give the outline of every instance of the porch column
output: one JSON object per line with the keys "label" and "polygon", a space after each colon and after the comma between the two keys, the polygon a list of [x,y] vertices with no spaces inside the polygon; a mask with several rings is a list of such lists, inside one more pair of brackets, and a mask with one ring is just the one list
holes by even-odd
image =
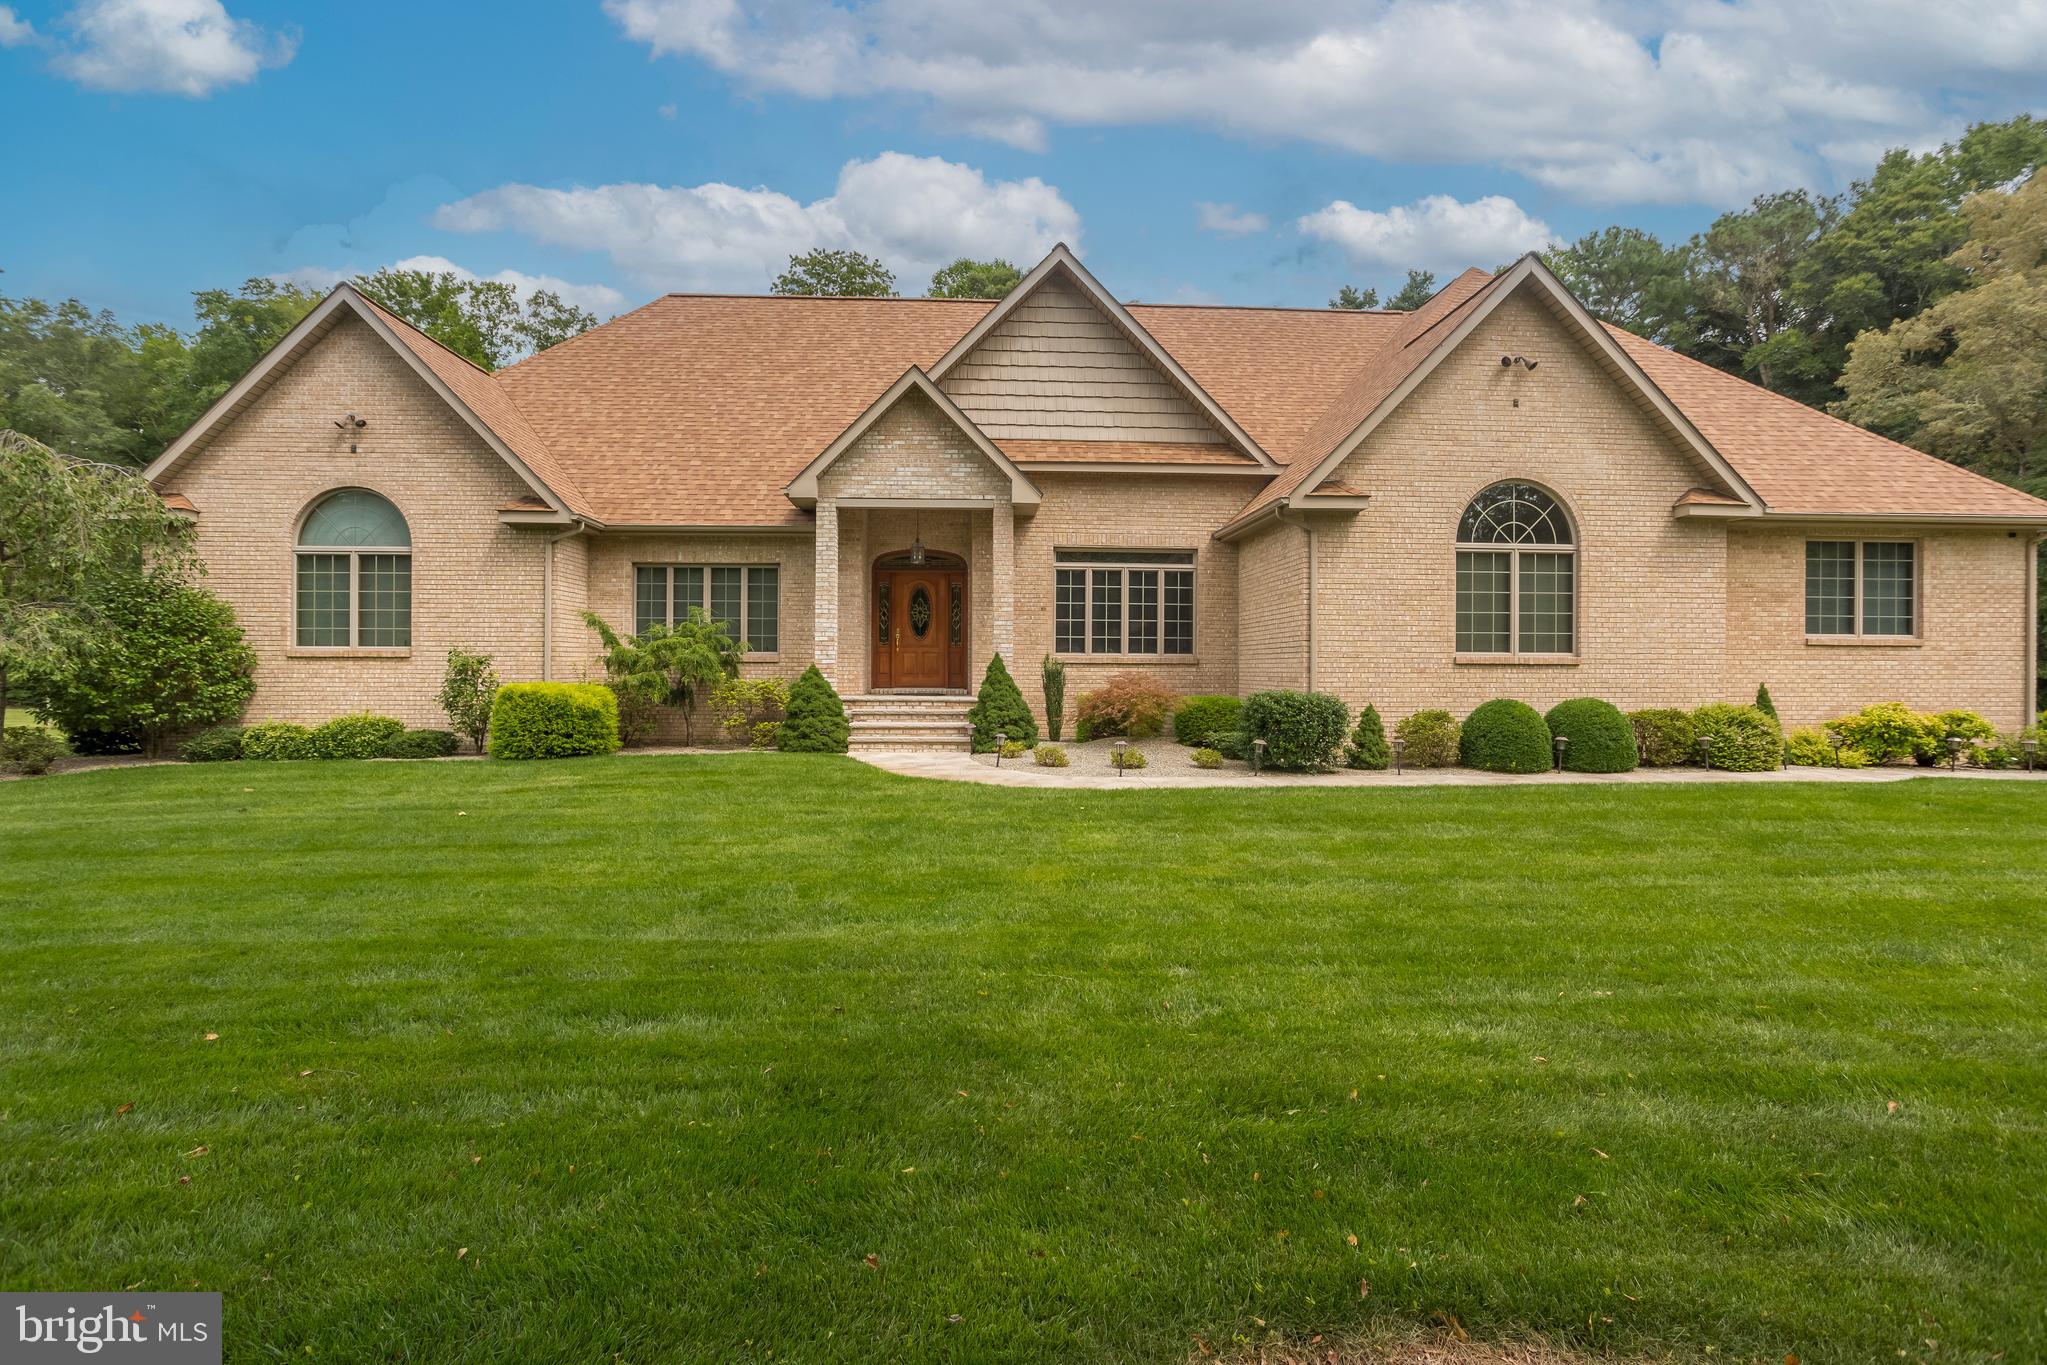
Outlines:
{"label": "porch column", "polygon": [[814,623],[813,655],[815,664],[836,689],[840,684],[838,661],[839,625],[839,513],[836,501],[820,498],[815,505],[816,521],[814,559],[813,619]]}
{"label": "porch column", "polygon": [[1019,662],[1014,656],[1014,603],[1013,599],[1014,523],[1013,506],[1006,498],[997,502],[992,511],[991,587],[993,596],[991,626],[993,650],[1002,655],[1013,676],[1017,671]]}

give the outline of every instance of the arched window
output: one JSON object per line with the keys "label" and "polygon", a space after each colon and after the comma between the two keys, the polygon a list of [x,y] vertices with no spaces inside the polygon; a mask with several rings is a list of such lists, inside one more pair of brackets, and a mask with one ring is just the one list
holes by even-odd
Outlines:
{"label": "arched window", "polygon": [[1456,561],[1456,649],[1459,654],[1504,655],[1568,655],[1575,651],[1575,537],[1566,511],[1554,497],[1532,484],[1509,481],[1488,487],[1469,504],[1458,527]]}
{"label": "arched window", "polygon": [[401,513],[388,500],[360,488],[332,492],[312,508],[303,521],[296,549],[296,644],[304,648],[398,648],[411,646],[411,565],[409,529]]}

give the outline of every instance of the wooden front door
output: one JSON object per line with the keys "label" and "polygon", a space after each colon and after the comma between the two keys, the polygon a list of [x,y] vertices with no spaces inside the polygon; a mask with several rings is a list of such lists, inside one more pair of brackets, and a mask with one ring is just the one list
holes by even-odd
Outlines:
{"label": "wooden front door", "polygon": [[966,584],[964,565],[897,566],[885,562],[877,566],[874,584],[873,685],[878,688],[915,689],[965,688]]}

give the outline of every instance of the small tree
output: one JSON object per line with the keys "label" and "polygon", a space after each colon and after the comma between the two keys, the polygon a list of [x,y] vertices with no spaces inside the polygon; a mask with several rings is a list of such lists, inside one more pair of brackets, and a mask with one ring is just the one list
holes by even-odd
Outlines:
{"label": "small tree", "polygon": [[595,612],[583,612],[585,623],[599,635],[604,647],[607,679],[616,690],[653,703],[677,707],[682,715],[685,743],[691,743],[691,713],[698,700],[720,679],[736,676],[745,645],[733,639],[725,623],[712,621],[701,608],[691,607],[686,620],[673,626],[655,622],[639,635],[621,638]]}
{"label": "small tree", "polygon": [[996,747],[996,734],[1002,733],[1010,740],[1034,747],[1038,739],[1037,727],[1020,691],[1007,669],[1000,655],[991,656],[976,702],[968,717],[973,727],[971,747],[975,753],[993,752]]}
{"label": "small tree", "polygon": [[1006,296],[1021,282],[1022,272],[1012,263],[1001,258],[985,261],[962,257],[934,272],[928,291],[928,297],[962,299],[1000,299]]}
{"label": "small tree", "polygon": [[473,653],[457,647],[449,650],[444,678],[437,700],[455,732],[469,739],[478,754],[485,750],[492,707],[500,682],[492,666],[493,656]]}
{"label": "small tree", "polygon": [[68,731],[128,730],[141,735],[145,753],[156,757],[173,734],[236,719],[254,692],[255,654],[245,643],[231,607],[210,594],[163,572],[124,572],[110,575],[89,588],[85,605],[106,627],[106,632],[68,650],[32,673],[39,717]]}
{"label": "small tree", "polygon": [[1380,298],[1376,288],[1361,289],[1347,284],[1341,286],[1336,296],[1332,297],[1327,305],[1330,309],[1356,311],[1377,309],[1380,305]]}
{"label": "small tree", "polygon": [[841,699],[820,670],[813,663],[790,688],[784,718],[776,735],[776,746],[784,752],[846,752],[849,744],[849,726]]}
{"label": "small tree", "polygon": [[1766,683],[1759,685],[1754,704],[1755,708],[1765,713],[1774,721],[1781,721]]}
{"label": "small tree", "polygon": [[896,278],[881,261],[856,251],[846,250],[814,249],[806,254],[791,256],[787,269],[771,283],[769,292],[779,295],[857,297],[895,297]]}
{"label": "small tree", "polygon": [[1061,738],[1066,671],[1064,665],[1048,653],[1044,658],[1042,668],[1042,677],[1048,732],[1051,741],[1057,743]]}
{"label": "small tree", "polygon": [[1364,770],[1385,770],[1390,764],[1390,750],[1382,720],[1374,705],[1368,703],[1361,710],[1345,750],[1346,761],[1349,768]]}

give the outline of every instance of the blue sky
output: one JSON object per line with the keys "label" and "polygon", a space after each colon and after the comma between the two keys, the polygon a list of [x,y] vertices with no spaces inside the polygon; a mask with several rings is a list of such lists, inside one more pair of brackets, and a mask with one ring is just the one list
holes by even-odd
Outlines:
{"label": "blue sky", "polygon": [[1162,0],[1022,0],[980,8],[942,0],[574,0],[470,6],[358,2],[301,7],[248,0],[18,0],[0,7],[0,157],[12,205],[0,227],[0,293],[78,297],[130,319],[189,323],[189,292],[269,274],[323,284],[343,273],[427,257],[479,275],[556,281],[603,315],[670,288],[759,292],[788,252],[821,243],[879,253],[917,293],[934,265],[961,253],[1029,261],[1064,236],[1118,295],[1136,299],[1320,305],[1340,283],[1396,284],[1407,267],[1491,266],[1551,239],[1620,221],[1680,237],[1758,192],[1798,184],[1835,191],[1889,145],[1933,146],[1971,122],[2047,105],[2047,3],[1835,4],[1820,0],[1686,4],[1620,0],[1280,0],[1192,8]]}

